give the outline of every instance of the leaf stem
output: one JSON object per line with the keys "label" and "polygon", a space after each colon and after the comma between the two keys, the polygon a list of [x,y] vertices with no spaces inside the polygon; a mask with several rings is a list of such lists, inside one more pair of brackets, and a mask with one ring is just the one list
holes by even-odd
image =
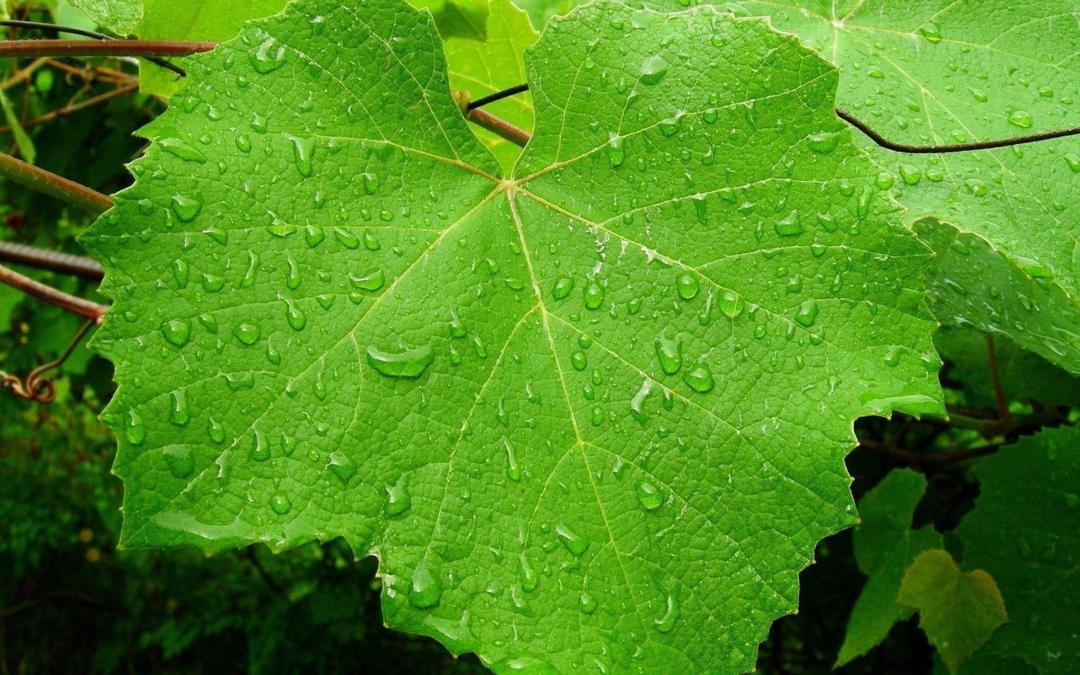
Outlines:
{"label": "leaf stem", "polygon": [[466,119],[471,122],[494,133],[499,136],[519,146],[524,147],[532,136],[526,131],[512,124],[481,109],[472,109],[465,112]]}
{"label": "leaf stem", "polygon": [[11,286],[27,294],[83,317],[100,323],[104,315],[108,311],[108,307],[69,294],[37,281],[16,272],[5,266],[0,265],[0,282]]}
{"label": "leaf stem", "polygon": [[153,57],[187,56],[212,50],[216,46],[216,42],[204,41],[125,40],[118,39],[98,40],[65,40],[29,39],[28,40],[0,41],[0,57],[118,57],[127,56],[148,58]]}
{"label": "leaf stem", "polygon": [[529,90],[529,84],[521,84],[494,93],[480,98],[466,104],[466,111],[470,111],[519,93],[525,92]]}
{"label": "leaf stem", "polygon": [[1000,375],[994,337],[988,333],[985,337],[989,370],[994,393],[995,399],[1002,425],[1002,431],[1007,434],[1012,426],[1012,420]]}
{"label": "leaf stem", "polygon": [[0,176],[4,177],[31,188],[62,200],[96,214],[103,212],[113,206],[113,200],[108,196],[92,189],[4,153],[0,153]]}
{"label": "leaf stem", "polygon": [[103,277],[103,269],[100,264],[88,257],[78,256],[7,241],[0,241],[0,262],[8,262],[65,274],[69,274],[93,281],[100,281]]}
{"label": "leaf stem", "polygon": [[911,154],[940,154],[964,152],[999,148],[1048,140],[1076,135],[1080,135],[1080,126],[1045,132],[990,141],[942,145],[921,146],[898,143],[886,139],[852,114],[836,107],[835,112],[837,116],[864,134],[878,145],[892,151]]}

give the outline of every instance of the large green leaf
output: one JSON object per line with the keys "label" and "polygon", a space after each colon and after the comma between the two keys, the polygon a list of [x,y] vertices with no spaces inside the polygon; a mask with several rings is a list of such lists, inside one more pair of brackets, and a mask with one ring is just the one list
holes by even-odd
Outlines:
{"label": "large green leaf", "polygon": [[104,288],[116,301],[94,344],[115,363],[119,388],[107,416],[120,438],[115,471],[126,483],[123,541],[127,546],[196,544],[211,550],[263,540],[281,546],[342,536],[358,551],[380,557],[386,622],[391,626],[436,636],[454,651],[473,650],[496,668],[747,671],[773,618],[796,608],[798,571],[810,562],[816,540],[853,522],[844,457],[854,443],[851,422],[860,415],[941,410],[930,322],[921,305],[928,250],[903,228],[900,210],[873,183],[876,171],[831,112],[837,74],[832,67],[759,21],[735,21],[710,9],[667,16],[601,1],[551,25],[526,57],[537,110],[536,133],[509,180],[471,132],[451,97],[443,52],[431,17],[387,0],[373,0],[361,9],[328,0],[307,0],[245,28],[240,38],[190,62],[190,85],[144,133],[154,143],[132,169],[137,179],[84,240],[109,270]]}
{"label": "large green leaf", "polygon": [[981,484],[975,510],[961,524],[956,532],[963,544],[964,566],[981,568],[990,572],[1001,589],[1010,619],[977,654],[994,658],[1019,657],[1043,673],[1071,673],[1080,659],[1080,607],[1075,590],[1077,563],[1080,556],[1080,458],[1080,429],[1069,427],[1049,430],[1021,441],[982,461],[973,471]]}
{"label": "large green leaf", "polygon": [[[1074,0],[958,2],[943,0],[904,3],[891,0],[749,0],[715,3],[738,13],[766,16],[780,30],[792,32],[842,70],[838,102],[890,140],[922,145],[996,139],[1076,125],[1080,84],[1080,12]],[[1080,140],[1070,138],[1002,150],[931,156],[904,155],[882,150],[863,139],[883,169],[882,184],[893,184],[898,199],[912,209],[913,217],[934,216],[922,222],[924,236],[947,258],[937,269],[932,295],[934,312],[942,321],[974,325],[985,332],[1008,335],[1022,346],[1074,372],[1080,372],[1080,204]],[[645,3],[679,9],[686,0],[649,0]]]}
{"label": "large green leaf", "polygon": [[910,618],[915,611],[897,601],[904,574],[915,558],[925,550],[942,547],[943,537],[930,525],[914,530],[910,529],[915,510],[926,489],[926,478],[910,470],[896,470],[889,473],[879,485],[865,495],[859,504],[860,523],[853,534],[856,560],[868,579],[857,600],[848,623],[844,641],[837,658],[837,666],[842,665],[865,653],[882,641],[896,622]]}

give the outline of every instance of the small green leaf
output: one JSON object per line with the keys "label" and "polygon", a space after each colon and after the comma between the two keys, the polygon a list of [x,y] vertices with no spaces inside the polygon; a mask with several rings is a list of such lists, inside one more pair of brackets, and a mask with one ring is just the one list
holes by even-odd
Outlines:
{"label": "small green leaf", "polygon": [[27,134],[20,121],[5,91],[0,90],[0,106],[2,108],[5,119],[13,135],[20,153],[26,162],[33,164],[36,158],[36,152],[34,144],[32,140]]}
{"label": "small green leaf", "polygon": [[963,545],[964,565],[986,569],[1000,586],[1011,620],[978,653],[998,658],[1020,657],[1043,673],[1070,673],[1080,661],[1080,646],[1076,628],[1080,623],[1080,603],[1076,603],[1076,564],[1080,556],[1080,431],[1076,426],[1046,430],[1022,440],[981,461],[974,471],[981,487],[974,511],[963,520],[956,533]]}
{"label": "small green leaf", "polygon": [[905,573],[898,597],[898,601],[919,611],[920,617],[919,625],[936,648],[950,671],[955,673],[961,663],[991,637],[994,631],[1007,621],[1005,605],[995,580],[984,570],[963,573],[946,550],[939,549],[925,551],[919,555]]}
{"label": "small green leaf", "polygon": [[853,534],[855,555],[860,568],[869,577],[853,609],[836,665],[843,665],[868,651],[882,641],[895,623],[907,619],[914,611],[896,601],[904,572],[921,552],[942,546],[943,537],[930,526],[912,531],[911,522],[916,506],[924,494],[927,482],[921,475],[909,470],[893,470],[859,502],[860,523]]}

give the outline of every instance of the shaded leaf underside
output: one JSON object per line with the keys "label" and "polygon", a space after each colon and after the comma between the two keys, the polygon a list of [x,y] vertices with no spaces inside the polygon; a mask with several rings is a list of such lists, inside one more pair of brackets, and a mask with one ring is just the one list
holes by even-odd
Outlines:
{"label": "shaded leaf underside", "polygon": [[190,85],[144,133],[155,144],[131,168],[137,179],[84,240],[109,271],[104,288],[116,302],[94,345],[116,363],[119,388],[107,414],[121,441],[115,470],[126,482],[123,542],[129,546],[195,544],[211,550],[264,540],[280,547],[339,536],[381,558],[385,617],[390,626],[436,636],[454,651],[475,651],[494,668],[747,671],[772,619],[795,608],[798,576],[819,538],[853,521],[843,457],[853,444],[851,421],[861,415],[940,410],[930,323],[920,306],[928,250],[901,229],[899,208],[873,184],[874,169],[831,113],[837,73],[820,59],[756,21],[734,21],[707,8],[668,16],[600,2],[552,24],[526,58],[536,109],[536,133],[509,180],[467,127],[450,96],[442,50],[430,17],[388,1],[359,8],[309,0],[246,28],[239,39],[193,61]]}

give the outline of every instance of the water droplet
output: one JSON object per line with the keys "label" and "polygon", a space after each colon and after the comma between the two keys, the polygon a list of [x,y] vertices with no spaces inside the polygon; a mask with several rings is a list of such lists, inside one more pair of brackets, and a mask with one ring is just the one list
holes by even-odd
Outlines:
{"label": "water droplet", "polygon": [[936,23],[931,21],[919,28],[919,32],[929,43],[939,43],[942,39],[939,26]]}
{"label": "water droplet", "polygon": [[265,440],[263,433],[259,431],[255,431],[251,442],[251,446],[249,450],[249,456],[252,460],[261,462],[269,459],[271,455],[271,451],[269,445]]}
{"label": "water droplet", "polygon": [[684,300],[690,300],[697,296],[699,289],[699,284],[697,278],[692,274],[688,272],[679,275],[676,281],[676,287],[678,296]]}
{"label": "water droplet", "polygon": [[605,147],[605,150],[610,162],[612,168],[618,167],[624,163],[625,157],[624,140],[622,136],[612,134],[609,138],[608,142]]}
{"label": "water droplet", "polygon": [[287,48],[271,36],[267,36],[265,40],[261,43],[252,55],[251,62],[254,69],[261,74],[267,74],[277,69],[284,63]]}
{"label": "water droplet", "polygon": [[745,306],[745,302],[741,295],[729,290],[725,290],[720,296],[718,302],[718,306],[723,314],[733,319],[739,315],[743,310]]}
{"label": "water droplet", "polygon": [[292,136],[290,139],[293,147],[294,163],[301,176],[308,177],[313,174],[312,159],[315,148],[315,142],[313,138],[303,138]]}
{"label": "water droplet", "polygon": [[814,152],[820,154],[828,154],[834,151],[839,145],[840,137],[839,133],[829,132],[811,134],[807,139],[808,147]]}
{"label": "water droplet", "polygon": [[173,277],[179,289],[186,288],[189,282],[190,272],[190,268],[187,262],[181,259],[175,259],[172,264],[171,269]]}
{"label": "water droplet", "polygon": [[1080,173],[1080,155],[1070,153],[1065,155],[1065,160],[1068,166],[1073,173]]}
{"label": "water droplet", "polygon": [[507,456],[507,477],[514,482],[520,482],[522,476],[522,472],[518,463],[514,449],[508,439],[502,438],[502,444]]}
{"label": "water droplet", "polygon": [[655,352],[658,358],[662,371],[668,375],[674,375],[680,371],[682,364],[682,344],[680,338],[671,339],[661,336],[656,339],[654,344]]}
{"label": "water droplet", "polygon": [[190,476],[194,471],[194,455],[192,450],[189,446],[177,445],[172,445],[162,449],[163,456],[168,469],[173,476],[181,479]]}
{"label": "water droplet", "polygon": [[182,140],[178,138],[165,138],[157,141],[157,144],[169,153],[185,161],[193,161],[199,163],[205,163],[206,158],[201,151]]}
{"label": "water droplet", "polygon": [[183,389],[174,390],[170,395],[170,422],[177,426],[185,426],[190,420],[186,396],[186,391]]}
{"label": "water droplet", "polygon": [[804,230],[799,218],[797,210],[793,210],[784,218],[776,222],[774,226],[778,235],[786,237],[801,234]]}
{"label": "water droplet", "polygon": [[286,260],[288,270],[286,280],[286,286],[291,290],[295,290],[300,286],[301,280],[297,263],[291,256],[288,256]]}
{"label": "water droplet", "polygon": [[604,288],[594,279],[590,279],[584,290],[584,303],[586,308],[592,310],[598,309],[602,304],[604,296]]}
{"label": "water droplet", "polygon": [[249,346],[253,345],[260,339],[260,329],[256,325],[244,322],[237,325],[232,332],[234,336],[238,340],[243,344]]}
{"label": "water droplet", "polygon": [[1033,118],[1031,114],[1023,110],[1015,110],[1008,118],[1009,123],[1017,127],[1025,129],[1031,128],[1033,125]]}
{"label": "water droplet", "polygon": [[432,572],[426,562],[422,561],[415,569],[412,576],[409,592],[409,603],[415,607],[423,609],[436,607],[440,602],[442,590],[441,585]]}
{"label": "water droplet", "polygon": [[664,77],[667,73],[669,68],[668,63],[659,55],[654,55],[646,59],[643,64],[640,79],[642,83],[650,86],[658,84]]}
{"label": "water droplet", "polygon": [[370,230],[364,230],[363,235],[363,242],[366,249],[372,251],[380,250],[381,245],[374,233]]}
{"label": "water droplet", "polygon": [[346,455],[339,451],[335,451],[329,456],[329,460],[326,467],[340,480],[343,485],[347,485],[358,471],[356,464]]}
{"label": "water droplet", "polygon": [[291,503],[286,495],[279,493],[272,496],[269,501],[270,506],[273,512],[279,515],[286,515],[291,509]]}
{"label": "water droplet", "polygon": [[713,389],[715,382],[710,370],[705,364],[698,364],[686,373],[683,378],[687,385],[696,392],[701,393],[707,393]]}
{"label": "water droplet", "polygon": [[291,328],[297,331],[303,330],[306,326],[306,317],[304,313],[296,302],[289,299],[285,299],[286,309],[286,315],[287,321]]}
{"label": "water droplet", "polygon": [[350,279],[353,286],[361,290],[369,291],[373,292],[381,289],[385,282],[384,274],[382,270],[376,270],[376,271],[361,275],[351,275]]}
{"label": "water droplet", "polygon": [[574,286],[574,281],[572,277],[564,276],[560,276],[557,280],[552,289],[552,296],[557,300],[561,300],[567,297],[571,292]]}
{"label": "water droplet", "polygon": [[389,517],[394,517],[399,516],[407,512],[411,507],[411,497],[409,493],[406,480],[404,473],[395,484],[385,486],[387,497],[384,507],[384,513]]}
{"label": "water droplet", "polygon": [[225,431],[221,423],[212,418],[208,418],[207,433],[210,440],[216,444],[221,444],[225,439]]}
{"label": "water droplet", "polygon": [[795,322],[804,327],[809,327],[813,325],[819,312],[818,302],[813,299],[808,299],[801,304],[795,316]]}
{"label": "water droplet", "polygon": [[583,592],[580,596],[578,605],[581,612],[587,615],[593,614],[598,605],[597,600],[587,592]]}
{"label": "water droplet", "polygon": [[657,509],[664,503],[665,497],[663,492],[653,484],[647,481],[642,481],[636,485],[636,492],[637,498],[642,507],[647,511],[652,511]]}
{"label": "water droplet", "polygon": [[575,370],[582,371],[587,367],[587,358],[584,352],[576,351],[571,354],[571,365]]}
{"label": "water droplet", "polygon": [[182,195],[177,194],[172,196],[170,204],[173,212],[180,221],[185,222],[190,222],[197,216],[202,207],[202,203],[195,199]]}
{"label": "water droplet", "polygon": [[564,524],[559,524],[556,528],[556,535],[567,550],[576,557],[581,556],[588,548],[590,542],[586,539],[575,533]]}
{"label": "water droplet", "polygon": [[376,371],[385,376],[399,378],[418,378],[434,362],[434,353],[430,346],[423,346],[396,352],[384,351],[370,345],[367,349],[367,361]]}
{"label": "water droplet", "polygon": [[130,444],[136,446],[140,445],[145,441],[146,435],[146,430],[141,417],[134,409],[129,410],[125,426],[125,437]]}
{"label": "water droplet", "polygon": [[673,594],[668,594],[666,597],[664,614],[660,617],[654,620],[654,624],[657,631],[663,633],[669,633],[673,628],[675,623],[679,616],[679,611],[677,602]]}
{"label": "water droplet", "polygon": [[898,168],[902,179],[905,184],[911,186],[917,185],[921,181],[922,174],[921,170],[917,167],[907,164],[903,164]]}
{"label": "water droplet", "polygon": [[188,342],[191,335],[191,322],[187,319],[175,319],[167,321],[162,324],[160,329],[162,334],[166,341],[177,347],[184,347]]}

